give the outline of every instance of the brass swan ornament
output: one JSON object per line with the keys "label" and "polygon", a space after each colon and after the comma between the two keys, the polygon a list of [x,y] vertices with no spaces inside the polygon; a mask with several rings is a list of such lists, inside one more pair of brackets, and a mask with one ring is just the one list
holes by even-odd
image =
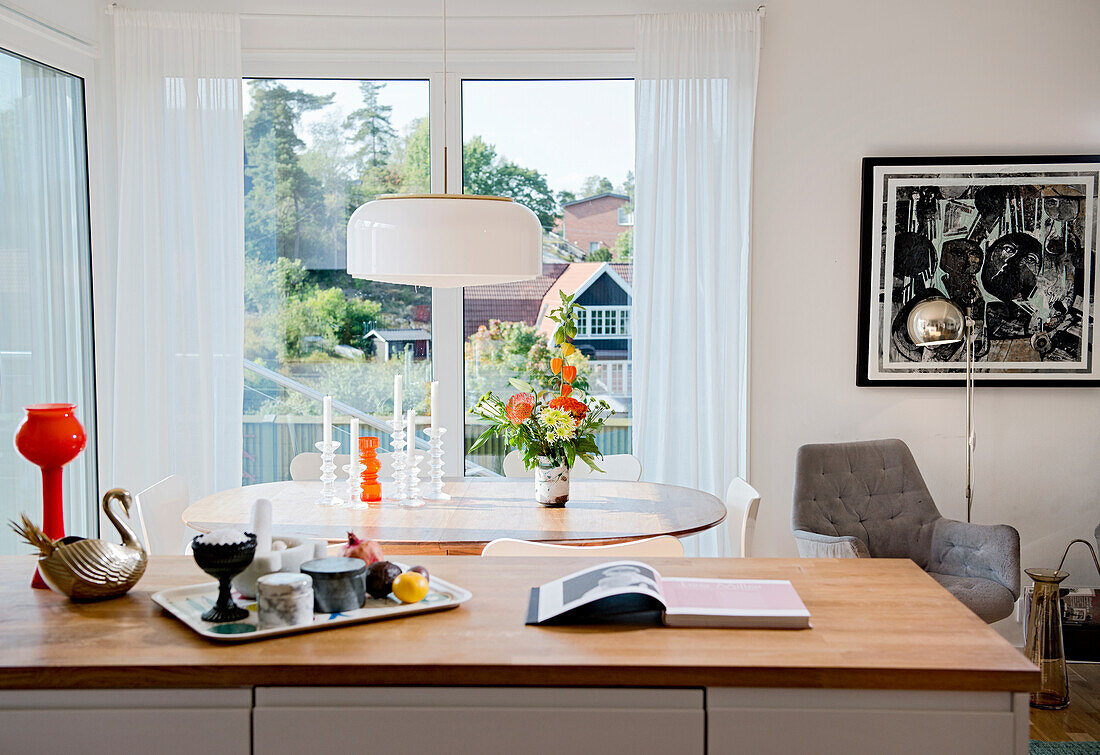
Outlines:
{"label": "brass swan ornament", "polygon": [[101,539],[67,538],[54,540],[45,535],[25,514],[21,514],[22,524],[9,521],[10,527],[27,542],[39,550],[38,570],[49,587],[75,601],[94,601],[120,596],[133,587],[145,572],[148,558],[145,550],[130,527],[119,518],[112,503],[117,501],[128,518],[132,503],[131,493],[118,487],[107,492],[102,499],[102,510],[122,537],[121,545]]}

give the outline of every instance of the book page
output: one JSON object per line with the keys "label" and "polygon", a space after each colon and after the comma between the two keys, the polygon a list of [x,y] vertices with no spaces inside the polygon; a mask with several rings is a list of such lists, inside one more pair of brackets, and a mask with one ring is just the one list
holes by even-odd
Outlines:
{"label": "book page", "polygon": [[785,580],[676,579],[667,577],[661,584],[668,613],[724,616],[795,616],[808,615],[806,608],[790,582]]}
{"label": "book page", "polygon": [[580,606],[611,596],[625,594],[640,594],[650,596],[664,603],[660,588],[661,576],[652,568],[640,562],[620,561],[603,564],[580,571],[541,586],[539,592],[538,621],[542,621]]}

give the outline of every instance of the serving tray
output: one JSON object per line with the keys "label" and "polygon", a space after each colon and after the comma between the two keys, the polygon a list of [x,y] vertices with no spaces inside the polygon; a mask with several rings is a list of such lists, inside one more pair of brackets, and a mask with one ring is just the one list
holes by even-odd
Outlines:
{"label": "serving tray", "polygon": [[[152,595],[153,601],[202,636],[218,642],[248,642],[277,636],[335,628],[351,624],[395,618],[455,608],[472,597],[471,592],[434,576],[430,576],[429,591],[425,598],[415,604],[403,604],[392,596],[382,599],[368,598],[362,608],[340,613],[315,613],[311,623],[285,627],[259,628],[257,623],[256,600],[242,598],[234,591],[236,603],[249,611],[248,617],[238,622],[214,623],[203,621],[200,616],[215,603],[218,591],[218,582],[212,582],[163,590]],[[408,567],[398,563],[404,572]]]}

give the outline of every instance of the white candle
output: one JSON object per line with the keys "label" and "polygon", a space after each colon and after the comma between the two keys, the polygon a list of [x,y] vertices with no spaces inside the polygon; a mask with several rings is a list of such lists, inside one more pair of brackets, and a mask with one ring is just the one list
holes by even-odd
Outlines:
{"label": "white candle", "polygon": [[352,482],[352,486],[353,492],[356,488],[355,482],[360,475],[359,454],[360,420],[354,417],[350,420],[350,433],[351,455],[349,473],[349,477]]}
{"label": "white candle", "polygon": [[415,421],[416,415],[414,410],[410,409],[407,415],[407,462],[410,466],[414,463],[415,437]]}
{"label": "white candle", "polygon": [[431,421],[431,428],[433,436],[438,429],[437,391],[438,385],[438,381],[432,381],[430,384],[430,394],[429,401]]}
{"label": "white candle", "polygon": [[394,433],[399,429],[402,415],[402,374],[396,374],[394,380],[394,408],[393,419]]}
{"label": "white candle", "polygon": [[332,399],[330,395],[323,398],[323,440],[327,449],[328,445],[332,440]]}

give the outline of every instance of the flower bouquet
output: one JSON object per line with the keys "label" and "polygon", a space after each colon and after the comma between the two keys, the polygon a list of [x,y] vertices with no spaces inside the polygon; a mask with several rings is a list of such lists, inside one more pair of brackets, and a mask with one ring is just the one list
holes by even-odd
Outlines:
{"label": "flower bouquet", "polygon": [[569,472],[577,459],[584,461],[591,469],[598,471],[597,459],[602,458],[594,437],[612,412],[605,401],[592,398],[574,384],[578,379],[577,366],[567,363],[576,350],[572,342],[577,332],[573,310],[584,309],[574,303],[573,296],[561,292],[561,305],[549,314],[550,320],[559,323],[552,340],[559,354],[548,359],[546,382],[555,390],[537,390],[529,383],[515,377],[509,383],[519,391],[504,401],[490,391],[483,395],[471,410],[490,424],[473,445],[471,451],[476,450],[494,436],[503,437],[508,445],[522,452],[526,469],[536,469],[536,500],[547,506],[563,506],[569,498]]}

